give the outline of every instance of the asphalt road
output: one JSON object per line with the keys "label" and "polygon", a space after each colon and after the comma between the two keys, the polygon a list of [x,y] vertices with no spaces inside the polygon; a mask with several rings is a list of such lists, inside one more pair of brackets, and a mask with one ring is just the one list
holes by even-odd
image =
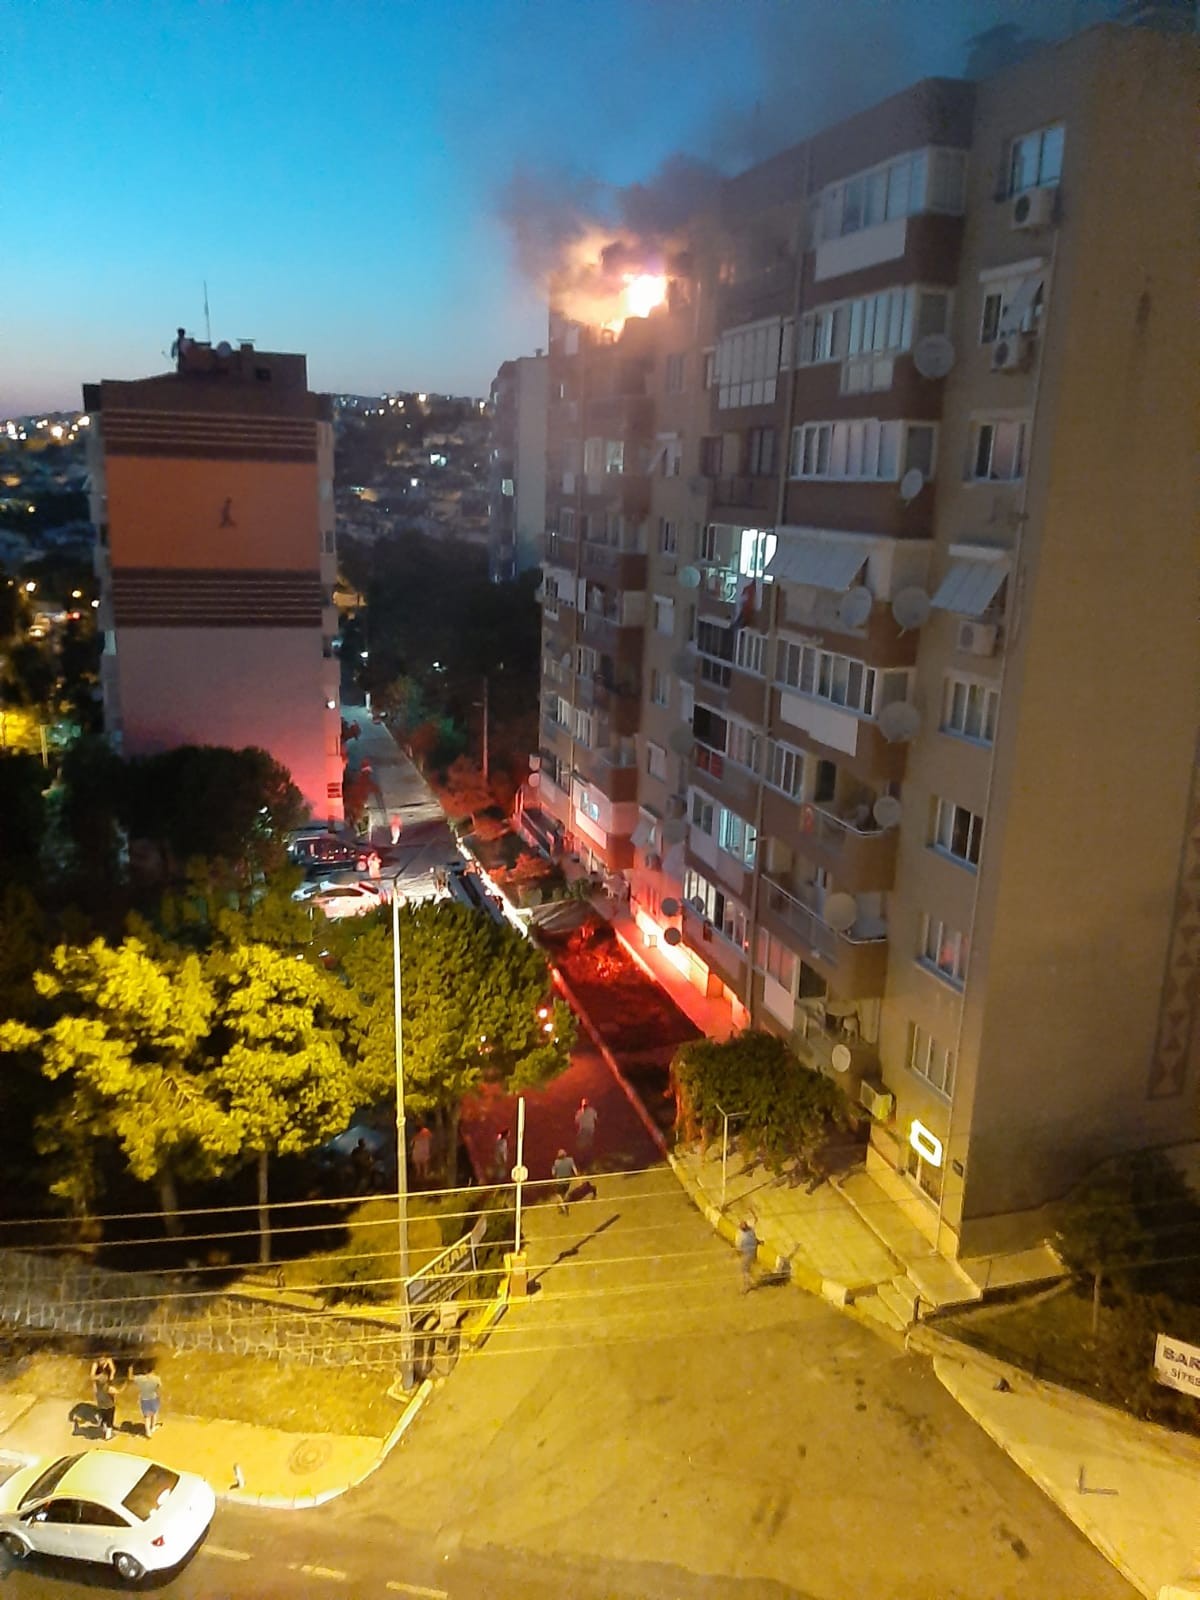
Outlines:
{"label": "asphalt road", "polygon": [[[205,1600],[223,1597],[467,1600],[908,1600],[1128,1600],[1134,1592],[952,1402],[927,1366],[843,1315],[789,1287],[763,1286],[741,1296],[734,1257],[662,1170],[599,1178],[600,1194],[560,1216],[552,1204],[530,1215],[532,1295],[500,1324],[482,1353],[462,1361],[383,1468],[357,1490],[317,1511],[283,1514],[220,1506],[208,1539],[185,1568],[147,1591]],[[118,1588],[108,1576],[32,1566],[3,1574],[3,1595],[38,1597]]]}

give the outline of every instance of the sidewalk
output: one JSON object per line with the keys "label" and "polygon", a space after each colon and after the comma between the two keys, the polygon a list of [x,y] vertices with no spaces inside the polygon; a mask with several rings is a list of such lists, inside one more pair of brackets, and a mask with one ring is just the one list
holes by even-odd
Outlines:
{"label": "sidewalk", "polygon": [[[114,1439],[102,1442],[97,1428],[84,1423],[76,1435],[71,1429],[72,1400],[26,1393],[14,1386],[0,1392],[0,1457],[34,1461],[90,1448],[121,1451],[153,1459],[173,1469],[197,1473],[211,1484],[220,1499],[283,1509],[310,1508],[343,1493],[369,1475],[384,1460],[424,1404],[431,1386],[427,1383],[416,1391],[388,1439],[326,1434],[302,1434],[221,1419],[203,1419],[170,1412],[151,1440],[144,1437],[140,1423],[120,1417]],[[297,1382],[315,1381],[315,1373],[297,1374]]]}

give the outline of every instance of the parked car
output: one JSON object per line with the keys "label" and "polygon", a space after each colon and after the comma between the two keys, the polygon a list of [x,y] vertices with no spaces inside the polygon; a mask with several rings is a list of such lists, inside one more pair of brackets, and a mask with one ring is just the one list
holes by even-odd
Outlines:
{"label": "parked car", "polygon": [[301,864],[316,863],[329,864],[337,862],[357,863],[363,852],[357,844],[326,832],[315,835],[306,835],[293,839],[288,845],[288,854],[292,861]]}
{"label": "parked car", "polygon": [[197,1475],[177,1472],[131,1453],[93,1449],[17,1470],[0,1488],[0,1542],[11,1559],[20,1560],[34,1552],[110,1565],[125,1582],[136,1582],[147,1572],[170,1568],[182,1561],[204,1535],[215,1513],[215,1495],[208,1483]]}
{"label": "parked car", "polygon": [[343,884],[331,884],[323,886],[308,902],[317,907],[330,919],[366,914],[379,908],[383,902],[378,886],[369,883],[356,882]]}

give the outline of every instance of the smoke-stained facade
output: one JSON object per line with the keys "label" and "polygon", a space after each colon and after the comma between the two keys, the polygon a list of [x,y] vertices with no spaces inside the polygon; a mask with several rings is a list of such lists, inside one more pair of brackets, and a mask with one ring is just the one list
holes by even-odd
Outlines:
{"label": "smoke-stained facade", "polygon": [[1046,1206],[1105,1155],[1194,1133],[1197,1112],[1196,761],[1200,643],[1194,613],[1195,484],[1185,468],[1196,401],[1194,258],[1172,220],[1189,213],[1184,163],[1197,81],[1194,41],[1099,27],[977,84],[930,79],[727,182],[662,261],[622,265],[665,275],[664,304],[609,330],[551,315],[540,776],[527,798],[547,838],[629,887],[635,921],[706,993],[727,996],[735,1016],[786,1035],[809,1066],[834,1076],[872,1117],[868,1170],[942,1254],[960,1259],[1042,1238]]}

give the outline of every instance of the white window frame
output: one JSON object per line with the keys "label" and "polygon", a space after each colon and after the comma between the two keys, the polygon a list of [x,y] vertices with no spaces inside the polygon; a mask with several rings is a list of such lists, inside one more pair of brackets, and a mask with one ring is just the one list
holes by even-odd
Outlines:
{"label": "white window frame", "polygon": [[745,952],[747,945],[748,914],[745,908],[723,889],[719,888],[693,869],[687,868],[684,879],[684,896],[689,903],[698,898],[704,908],[699,912],[712,926],[714,931],[741,952]]}
{"label": "white window frame", "polygon": [[670,702],[670,676],[653,666],[650,673],[649,694],[650,703],[657,707],[668,707]]}
{"label": "white window frame", "polygon": [[[1026,472],[1029,443],[1029,421],[1027,417],[987,416],[973,419],[970,429],[966,482],[1016,483],[1022,481]],[[1013,470],[1005,473],[994,472],[998,441],[1008,437],[1007,430],[1015,430],[1005,454],[1011,453]],[[986,452],[986,471],[979,470],[981,460]]]}
{"label": "white window frame", "polygon": [[734,858],[741,866],[752,868],[756,857],[758,832],[756,826],[722,805],[718,808],[717,827],[717,842],[720,849]]}
{"label": "white window frame", "polygon": [[672,597],[654,594],[652,605],[652,617],[655,634],[666,637],[673,637],[675,624],[675,603]]}
{"label": "white window frame", "polygon": [[958,803],[936,795],[934,801],[930,846],[939,854],[973,871],[978,869],[982,846],[984,827],[983,817]]}
{"label": "white window frame", "polygon": [[648,740],[646,746],[646,771],[649,776],[665,783],[667,776],[667,751],[664,747]]}
{"label": "white window frame", "polygon": [[715,803],[699,790],[693,789],[691,793],[691,803],[689,813],[691,825],[708,837],[712,837],[714,833],[717,807]]}
{"label": "white window frame", "polygon": [[872,667],[860,659],[797,640],[780,637],[776,661],[776,681],[781,688],[825,702],[869,719],[875,719],[884,707],[898,700],[912,699],[913,668]]}
{"label": "white window frame", "polygon": [[956,1056],[955,1051],[938,1043],[929,1031],[916,1022],[911,1022],[909,1032],[908,1068],[938,1095],[947,1100],[953,1099],[956,1073]]}
{"label": "white window frame", "polygon": [[576,743],[581,744],[590,749],[594,748],[594,739],[595,735],[593,718],[591,712],[583,708],[574,707],[571,725],[572,735]]}
{"label": "white window frame", "polygon": [[727,724],[725,758],[727,762],[753,774],[757,774],[760,744],[760,733],[753,725],[739,720],[726,717]]}
{"label": "white window frame", "polygon": [[921,918],[917,957],[918,965],[959,991],[964,987],[969,964],[969,940],[965,934],[949,925],[942,919],[925,912]]}
{"label": "white window frame", "polygon": [[776,317],[729,329],[721,334],[715,351],[715,385],[717,389],[717,409],[724,410],[775,403],[778,374],[783,363],[784,345],[784,319]]}
{"label": "white window frame", "polygon": [[[1065,124],[1060,122],[1039,128],[1013,138],[1008,145],[1006,170],[1007,178],[1007,195],[1011,197],[1040,187],[1057,187],[1061,181],[1063,156],[1065,149]],[[1018,161],[1024,169],[1027,154],[1030,162],[1029,170],[1018,172]]]}
{"label": "white window frame", "polygon": [[[999,706],[999,689],[994,683],[947,672],[944,683],[942,718],[940,732],[982,746],[991,746],[994,742]],[[979,732],[971,732],[972,721],[977,724]]]}
{"label": "white window frame", "polygon": [[816,200],[816,243],[823,242],[929,210],[960,215],[965,208],[966,151],[948,146],[926,146],[889,159],[886,163],[860,171],[825,187]]}
{"label": "white window frame", "polygon": [[918,432],[929,437],[929,478],[937,475],[938,424],[916,420],[855,418],[803,423],[793,428],[788,476],[794,480],[897,482],[903,477],[912,447],[910,442]]}
{"label": "white window frame", "polygon": [[765,677],[767,636],[755,630],[743,628],[737,632],[735,643],[734,664],[741,670],[758,677]]}
{"label": "white window frame", "polygon": [[804,751],[778,740],[770,740],[768,750],[764,781],[768,786],[791,799],[798,800],[803,798],[806,770],[806,756]]}
{"label": "white window frame", "polygon": [[800,958],[764,927],[759,927],[755,965],[759,971],[780,985],[790,995],[795,996],[796,982],[800,964]]}

